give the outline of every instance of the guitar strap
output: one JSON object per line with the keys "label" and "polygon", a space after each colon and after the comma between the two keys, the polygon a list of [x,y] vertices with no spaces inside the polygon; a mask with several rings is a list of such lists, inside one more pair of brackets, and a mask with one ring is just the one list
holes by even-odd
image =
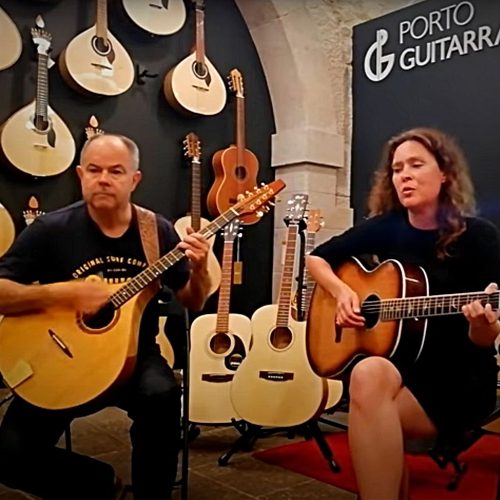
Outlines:
{"label": "guitar strap", "polygon": [[[138,205],[134,204],[134,207],[136,211],[141,241],[148,265],[152,265],[160,257],[158,227],[157,226],[156,215],[152,211]],[[160,279],[155,279],[153,284],[156,294],[161,288]]]}

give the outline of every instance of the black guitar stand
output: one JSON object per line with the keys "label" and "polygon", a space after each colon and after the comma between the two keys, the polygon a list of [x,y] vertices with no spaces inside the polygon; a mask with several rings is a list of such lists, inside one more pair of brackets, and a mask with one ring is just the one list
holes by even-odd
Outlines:
{"label": "black guitar stand", "polygon": [[265,428],[262,426],[255,425],[245,422],[234,422],[233,425],[240,431],[241,435],[229,450],[219,457],[217,465],[226,466],[233,455],[240,451],[251,451],[256,441],[262,437],[280,432],[284,432],[291,438],[298,433],[303,435],[306,440],[314,438],[321,452],[327,461],[332,472],[336,473],[340,472],[341,468],[335,460],[332,450],[326,441],[315,418],[305,423],[294,427],[281,427]]}

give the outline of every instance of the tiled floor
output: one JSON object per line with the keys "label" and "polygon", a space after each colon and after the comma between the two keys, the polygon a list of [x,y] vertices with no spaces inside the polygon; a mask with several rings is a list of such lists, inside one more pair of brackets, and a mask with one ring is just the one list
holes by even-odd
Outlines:
{"label": "tiled floor", "polygon": [[[226,466],[218,466],[218,458],[229,450],[240,434],[234,427],[200,427],[200,434],[189,444],[189,466],[187,496],[190,500],[248,500],[257,499],[261,500],[308,499],[351,500],[355,498],[353,494],[329,485],[283,469],[266,464],[252,457],[251,452],[239,452],[231,458]],[[72,443],[75,451],[94,456],[111,463],[125,484],[130,482],[129,460],[130,448],[128,432],[129,420],[125,413],[115,408],[108,408],[96,414],[75,420],[72,426]],[[293,442],[304,438],[300,436],[290,438],[284,433],[258,438],[253,450],[263,449]],[[0,500],[26,500],[34,497],[19,492],[7,489],[0,484]],[[177,500],[183,497],[180,488],[176,488],[173,499]],[[122,500],[132,500],[132,495],[128,492]],[[5,395],[5,391],[0,390],[0,399]],[[5,408],[0,408],[0,419],[3,413]]]}

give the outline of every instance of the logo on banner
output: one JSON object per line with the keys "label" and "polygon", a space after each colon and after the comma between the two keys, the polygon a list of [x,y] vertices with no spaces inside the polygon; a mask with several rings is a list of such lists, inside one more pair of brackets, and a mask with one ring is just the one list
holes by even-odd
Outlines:
{"label": "logo on banner", "polygon": [[[376,33],[376,40],[369,48],[366,53],[364,61],[364,70],[367,77],[374,82],[380,81],[386,78],[392,70],[395,62],[395,56],[393,53],[385,55],[382,54],[382,47],[387,43],[389,36],[388,31],[384,29],[379,29]],[[375,71],[371,70],[374,66]]]}
{"label": "logo on banner", "polygon": [[[405,71],[409,71],[432,64],[445,62],[451,58],[464,56],[490,48],[500,47],[500,25],[492,26],[486,24],[473,28],[467,27],[473,20],[476,14],[476,7],[472,1],[463,1],[411,18],[399,22],[397,37],[399,48],[394,52],[384,52],[384,47],[388,42],[390,34],[388,30],[381,28],[377,29],[374,42],[370,45],[365,54],[364,61],[364,71],[367,78],[374,82],[379,82],[387,78],[395,67]],[[449,33],[453,30],[459,32]]]}

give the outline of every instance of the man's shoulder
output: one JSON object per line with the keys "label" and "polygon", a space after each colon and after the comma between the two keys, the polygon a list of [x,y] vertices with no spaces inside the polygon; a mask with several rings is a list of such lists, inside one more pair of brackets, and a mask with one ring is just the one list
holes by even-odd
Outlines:
{"label": "man's shoulder", "polygon": [[85,213],[85,203],[81,200],[42,215],[37,219],[46,226],[53,227],[63,226],[73,221],[77,218],[83,216]]}

